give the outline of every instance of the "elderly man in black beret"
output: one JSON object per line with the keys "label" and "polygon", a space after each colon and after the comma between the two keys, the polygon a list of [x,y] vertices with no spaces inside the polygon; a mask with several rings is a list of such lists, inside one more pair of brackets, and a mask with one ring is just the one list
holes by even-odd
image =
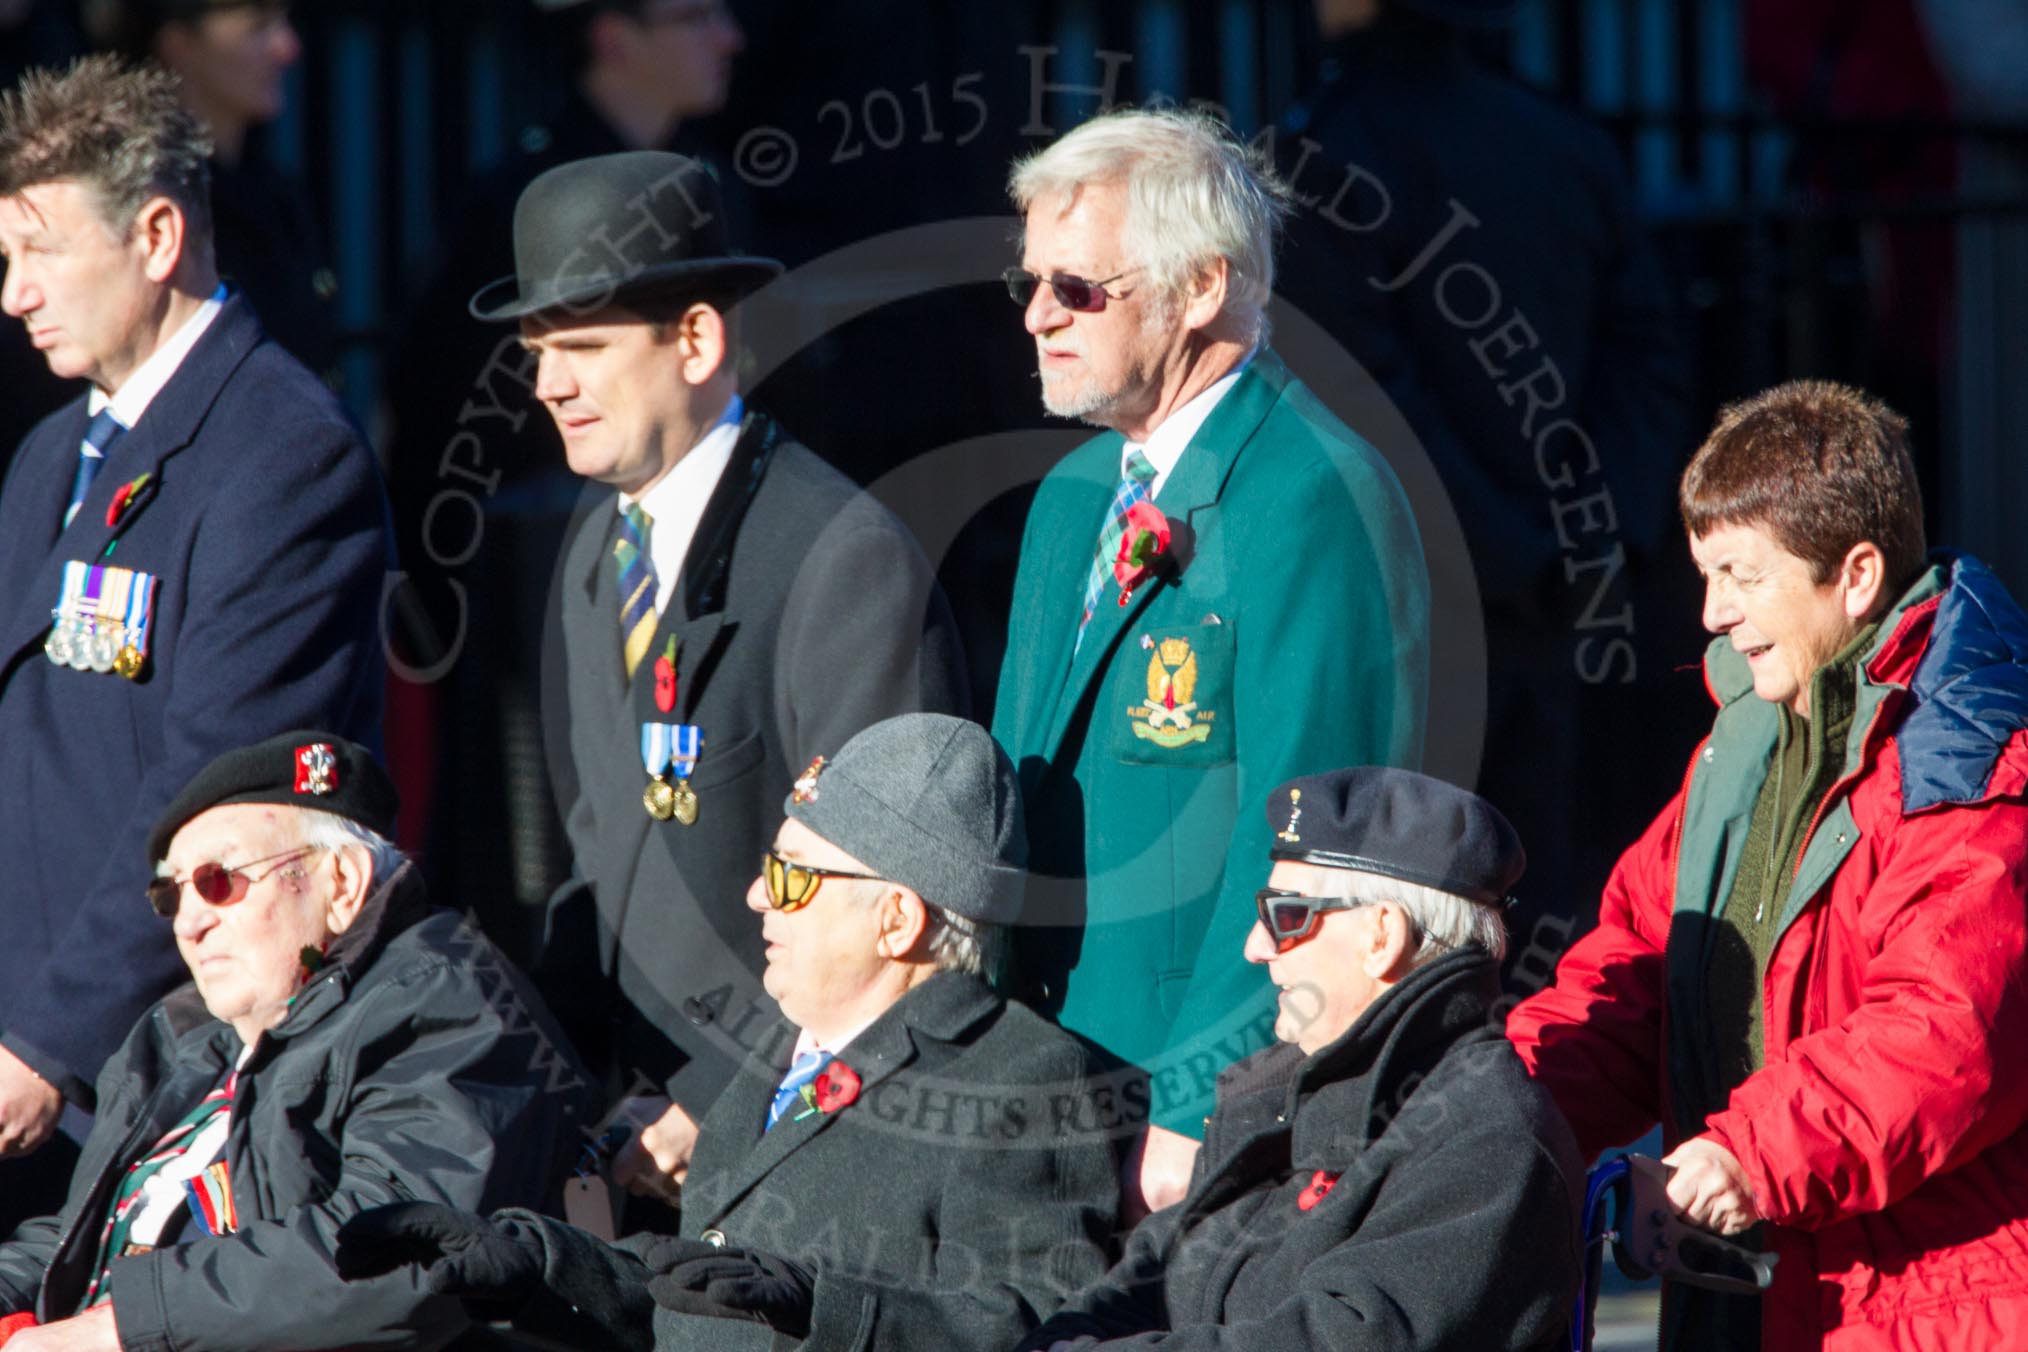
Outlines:
{"label": "elderly man in black beret", "polygon": [[404,1261],[429,1262],[428,1285],[564,1345],[712,1349],[778,1346],[778,1334],[823,1347],[1005,1348],[1075,1290],[1101,1275],[1118,1199],[1112,1152],[1103,1134],[1083,1131],[1089,1062],[1080,1043],[987,985],[1020,902],[1026,843],[1013,767],[981,726],[942,714],[911,714],[878,723],[848,741],[829,764],[819,757],[798,781],[747,900],[766,946],[765,986],[795,1026],[794,1035],[763,1041],[705,1119],[682,1199],[682,1237],[635,1236],[611,1248],[582,1231],[520,1211],[484,1218],[417,1203],[358,1217],[341,1237],[340,1270],[372,1276]]}
{"label": "elderly man in black beret", "polygon": [[1585,1173],[1568,1128],[1503,1038],[1495,1011],[1504,901],[1524,862],[1510,825],[1479,797],[1405,770],[1360,768],[1294,779],[1269,799],[1273,865],[1244,954],[1280,988],[1275,1046],[1236,1064],[1220,1078],[1215,1109],[1186,1199],[1138,1225],[1119,1264],[1020,1345],[1023,1349],[1162,1348],[1166,1352],[1319,1348],[1529,1350],[1562,1347],[1582,1256],[1577,1219]]}
{"label": "elderly man in black beret", "polygon": [[361,1209],[416,1196],[463,1206],[552,1203],[593,1108],[589,1083],[521,978],[457,912],[431,908],[421,877],[390,841],[397,794],[366,749],[325,732],[293,732],[219,756],[171,802],[147,841],[157,875],[148,896],[194,978],[146,1013],[98,1079],[98,1111],[61,1213],[24,1223],[0,1249],[0,1333],[11,1351],[186,1348],[439,1347],[466,1324],[462,1310],[405,1277],[348,1288],[331,1266],[338,1227]]}

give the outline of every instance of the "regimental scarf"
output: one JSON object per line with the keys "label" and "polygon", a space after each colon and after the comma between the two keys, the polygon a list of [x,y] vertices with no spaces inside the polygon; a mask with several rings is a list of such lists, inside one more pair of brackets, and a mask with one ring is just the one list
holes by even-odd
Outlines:
{"label": "regimental scarf", "polygon": [[[235,1070],[185,1115],[144,1156],[131,1165],[115,1191],[98,1248],[95,1276],[85,1295],[84,1308],[93,1307],[111,1299],[110,1268],[115,1259],[155,1247],[133,1241],[132,1231],[146,1208],[151,1183],[184,1158],[191,1148],[211,1132],[210,1154],[222,1153],[223,1139],[214,1129],[229,1120],[239,1073]],[[237,1218],[231,1195],[229,1169],[224,1159],[207,1162],[195,1175],[180,1180],[189,1216],[201,1234],[213,1236],[227,1234],[237,1230]]]}

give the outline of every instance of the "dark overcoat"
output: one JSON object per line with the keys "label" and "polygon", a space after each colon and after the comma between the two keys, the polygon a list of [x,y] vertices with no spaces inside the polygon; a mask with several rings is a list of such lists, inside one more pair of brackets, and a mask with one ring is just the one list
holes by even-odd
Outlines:
{"label": "dark overcoat", "polygon": [[[220,753],[296,728],[318,728],[377,747],[384,671],[377,612],[390,552],[386,504],[376,464],[320,381],[269,339],[244,299],[231,297],[135,426],[114,443],[79,513],[62,527],[88,414],[82,397],[42,422],[21,448],[0,491],[0,851],[11,883],[0,898],[0,1042],[81,1105],[90,1104],[92,1080],[144,1010],[188,975],[142,899],[151,871],[144,840],[170,798]],[[149,661],[137,679],[57,666],[42,651],[70,560],[152,572],[159,580]],[[114,495],[144,474],[146,478],[112,525],[106,524]]]}
{"label": "dark overcoat", "polygon": [[[748,412],[735,449],[703,514],[649,651],[629,682],[622,660],[614,544],[620,521],[610,493],[598,493],[571,537],[559,581],[566,703],[555,710],[550,736],[567,738],[566,823],[574,856],[573,876],[554,896],[541,974],[545,990],[594,1058],[666,1091],[698,1120],[738,1066],[756,1007],[772,1009],[757,981],[763,963],[760,930],[743,900],[794,780],[816,755],[834,755],[850,736],[874,722],[909,711],[965,712],[963,660],[951,617],[920,547],[892,514],[759,413]],[[691,780],[700,808],[694,825],[651,819],[642,802],[649,779],[639,745],[644,720],[694,724],[701,728],[704,750]],[[666,714],[656,707],[653,666],[674,642],[677,701]]]}
{"label": "dark overcoat", "polygon": [[1307,1058],[1292,1044],[1263,1051],[1227,1071],[1187,1198],[1136,1227],[1120,1263],[1019,1346],[1046,1350],[1055,1340],[1094,1336],[1102,1348],[1160,1347],[1163,1352],[1458,1349],[1541,1352],[1562,1347],[1582,1257],[1577,1217],[1586,1174],[1569,1129],[1544,1091],[1530,1080],[1492,1017],[1498,966],[1481,952],[1467,951],[1437,959],[1382,996],[1338,1041]]}
{"label": "dark overcoat", "polygon": [[[430,907],[421,876],[405,864],[372,897],[280,1024],[263,1035],[239,1070],[225,1151],[238,1230],[115,1260],[109,1280],[121,1346],[141,1352],[189,1348],[251,1352],[279,1347],[438,1346],[466,1322],[454,1301],[428,1296],[412,1273],[347,1285],[331,1265],[336,1230],[361,1209],[414,1198],[468,1208],[552,1204],[596,1105],[591,1084],[522,976],[460,914]],[[27,1222],[0,1249],[0,1311],[36,1311],[44,1323],[76,1313],[91,1282],[106,1211],[121,1175],[222,1080],[244,1049],[232,1026],[209,1015],[193,984],[172,992],[138,1023],[99,1081],[101,1108],[60,1214]],[[157,943],[175,952],[167,923],[149,915]]]}
{"label": "dark overcoat", "polygon": [[[886,1348],[999,1349],[1022,1337],[1073,1291],[1102,1275],[1119,1199],[1112,1152],[1105,1135],[1086,1129],[1087,1053],[1078,1041],[969,976],[945,972],[911,991],[846,1046],[837,1060],[860,1080],[856,1099],[825,1112],[792,1110],[770,1130],[764,1123],[793,1046],[786,1034],[751,1058],[703,1122],[683,1201],[683,1237],[790,1257],[816,1273],[808,1352]],[[563,1321],[544,1330],[575,1344],[664,1349],[759,1349],[797,1345],[763,1324],[674,1312],[654,1305],[644,1286],[682,1254],[663,1237],[641,1234],[609,1248],[558,1222],[542,1222],[551,1291],[577,1291],[577,1309],[603,1311],[597,1332]]]}

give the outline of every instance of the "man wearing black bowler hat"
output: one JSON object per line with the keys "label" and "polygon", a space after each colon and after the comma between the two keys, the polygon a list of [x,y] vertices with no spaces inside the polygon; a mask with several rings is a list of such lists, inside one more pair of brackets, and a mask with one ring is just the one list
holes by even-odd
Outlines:
{"label": "man wearing black bowler hat", "polygon": [[1568,1127],[1505,1040],[1493,1011],[1505,938],[1501,912],[1525,862],[1517,836],[1496,809],[1475,795],[1413,772],[1367,766],[1294,779],[1268,799],[1272,868],[1244,952],[1279,988],[1275,1046],[1237,1063],[1223,1075],[1185,1200],[1148,1217],[1132,1232],[1122,1261],[1019,1345],[1040,1352],[1150,1345],[1204,1348],[1508,1349],[1524,1352],[1562,1347],[1582,1259],[1577,1217],[1585,1173]]}
{"label": "man wearing black bowler hat", "polygon": [[588,1052],[640,1099],[629,1111],[646,1126],[614,1165],[633,1190],[671,1198],[686,1169],[698,1121],[773,1013],[758,983],[762,948],[742,899],[783,797],[816,756],[878,720],[914,709],[961,713],[965,685],[954,626],[927,560],[894,516],[741,400],[736,388],[736,301],[781,273],[780,263],[730,253],[717,182],[700,162],[645,150],[594,157],[546,171],[520,197],[513,222],[517,274],[480,290],[470,307],[479,319],[518,322],[536,368],[535,394],[557,422],[571,471],[614,491],[589,498],[565,546],[559,582],[569,760],[562,791],[575,867],[551,904],[541,975]]}

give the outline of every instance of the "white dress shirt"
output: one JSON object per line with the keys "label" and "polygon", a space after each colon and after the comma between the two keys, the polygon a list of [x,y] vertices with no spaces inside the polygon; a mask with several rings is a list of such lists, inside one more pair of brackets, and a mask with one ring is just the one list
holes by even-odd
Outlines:
{"label": "white dress shirt", "polygon": [[125,429],[134,428],[151,402],[173,376],[189,353],[215,320],[227,296],[227,289],[222,283],[190,318],[146,359],[110,397],[95,387],[89,392],[88,413],[94,417],[110,404],[114,416]]}
{"label": "white dress shirt", "polygon": [[[743,411],[742,400],[735,394],[718,420],[677,464],[637,500],[651,519],[648,546],[657,581],[655,606],[658,617],[665,611],[701,517],[737,443]],[[621,493],[616,509],[622,512],[636,500]]]}
{"label": "white dress shirt", "polygon": [[1250,355],[1232,370],[1176,410],[1156,428],[1145,443],[1126,442],[1121,451],[1121,478],[1125,480],[1128,454],[1137,449],[1154,465],[1156,473],[1148,488],[1149,498],[1156,498],[1179,460],[1204,422],[1243,372],[1251,359]]}

